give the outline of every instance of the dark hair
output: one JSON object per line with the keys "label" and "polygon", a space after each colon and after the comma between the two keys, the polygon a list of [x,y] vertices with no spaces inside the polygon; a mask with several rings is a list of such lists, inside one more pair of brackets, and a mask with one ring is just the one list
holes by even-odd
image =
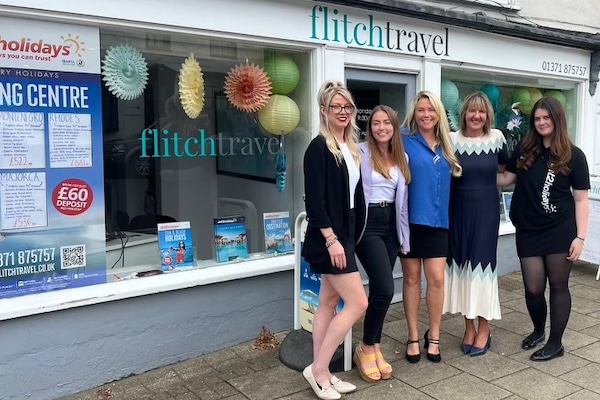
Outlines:
{"label": "dark hair", "polygon": [[546,110],[554,126],[554,129],[550,137],[550,156],[547,164],[557,173],[567,175],[571,172],[567,165],[572,157],[572,143],[568,134],[566,118],[564,110],[560,102],[556,99],[552,97],[543,97],[534,104],[530,117],[530,126],[529,131],[523,140],[521,146],[521,157],[517,162],[517,167],[527,170],[531,168],[543,148],[543,138],[537,131],[535,124],[535,110],[542,109]]}

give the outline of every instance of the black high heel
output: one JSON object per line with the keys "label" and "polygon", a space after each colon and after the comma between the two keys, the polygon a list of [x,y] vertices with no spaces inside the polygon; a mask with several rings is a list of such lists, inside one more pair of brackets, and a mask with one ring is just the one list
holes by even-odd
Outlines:
{"label": "black high heel", "polygon": [[432,362],[437,363],[441,362],[441,353],[435,354],[429,353],[428,350],[430,344],[438,345],[439,347],[439,339],[430,339],[428,336],[429,332],[429,328],[425,333],[424,337],[425,345],[424,343],[424,348],[426,351],[426,355],[428,360]]}
{"label": "black high heel", "polygon": [[410,355],[408,353],[408,347],[410,344],[419,343],[419,340],[412,340],[408,339],[406,343],[407,347],[406,354],[405,353],[406,359],[409,363],[416,363],[420,361],[421,353],[419,352],[418,354]]}

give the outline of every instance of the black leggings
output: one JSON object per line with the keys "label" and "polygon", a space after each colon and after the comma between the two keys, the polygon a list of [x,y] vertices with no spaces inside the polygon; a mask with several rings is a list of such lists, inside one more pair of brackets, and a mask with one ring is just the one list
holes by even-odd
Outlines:
{"label": "black leggings", "polygon": [[381,338],[384,319],[394,294],[393,268],[398,254],[399,247],[396,229],[394,205],[382,208],[376,207],[369,208],[367,226],[362,238],[356,247],[356,253],[364,268],[369,278],[369,302],[364,321],[364,328],[363,343],[370,346],[381,342]]}
{"label": "black leggings", "polygon": [[538,337],[544,333],[547,311],[547,307],[544,293],[547,281],[549,282],[550,294],[550,334],[546,346],[550,352],[557,349],[562,345],[562,338],[569,318],[571,307],[571,297],[568,283],[572,262],[566,259],[567,253],[542,256],[520,258],[527,306],[534,328],[533,336]]}

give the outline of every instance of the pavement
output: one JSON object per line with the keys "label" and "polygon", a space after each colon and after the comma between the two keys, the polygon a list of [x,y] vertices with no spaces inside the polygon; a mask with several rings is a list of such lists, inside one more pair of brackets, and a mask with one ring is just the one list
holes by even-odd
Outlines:
{"label": "pavement", "polygon": [[[444,315],[442,324],[441,345],[442,362],[438,364],[431,363],[423,356],[418,364],[409,364],[404,358],[407,329],[402,303],[392,305],[388,313],[383,331],[382,348],[394,371],[392,379],[370,384],[360,378],[355,368],[335,375],[358,385],[357,391],[342,397],[349,400],[426,399],[454,400],[477,399],[572,399],[583,400],[600,399],[600,281],[595,280],[597,266],[578,262],[573,268],[570,283],[572,298],[572,312],[563,340],[565,356],[546,362],[533,362],[528,359],[533,350],[522,350],[520,344],[523,338],[532,331],[532,327],[526,308],[521,274],[517,272],[499,277],[499,293],[502,310],[502,320],[492,321],[492,346],[486,355],[479,357],[465,356],[460,349],[463,332],[463,318],[459,315]],[[278,358],[279,347],[263,350],[253,349],[251,341],[233,347],[127,378],[60,399],[65,400],[213,400],[221,399],[234,400],[312,400],[317,399],[300,373],[283,365]],[[422,305],[419,326],[420,332],[427,330],[427,313]],[[361,320],[352,330],[356,343],[362,336]],[[280,343],[288,332],[275,334]]]}

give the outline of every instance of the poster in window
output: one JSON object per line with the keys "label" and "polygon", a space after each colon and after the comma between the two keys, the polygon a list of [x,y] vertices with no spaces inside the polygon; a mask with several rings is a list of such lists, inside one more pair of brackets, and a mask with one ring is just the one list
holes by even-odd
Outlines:
{"label": "poster in window", "polygon": [[0,48],[1,70],[0,81],[0,298],[4,298],[96,284],[106,283],[105,239],[105,220],[102,141],[102,108],[99,41],[99,28],[7,18],[0,18],[0,37],[10,45]]}
{"label": "poster in window", "polygon": [[279,137],[268,133],[261,128],[255,113],[248,113],[238,110],[230,104],[224,93],[217,93],[215,97],[216,112],[217,152],[217,173],[221,174],[266,182],[275,183],[276,171],[276,159],[279,148]]}

